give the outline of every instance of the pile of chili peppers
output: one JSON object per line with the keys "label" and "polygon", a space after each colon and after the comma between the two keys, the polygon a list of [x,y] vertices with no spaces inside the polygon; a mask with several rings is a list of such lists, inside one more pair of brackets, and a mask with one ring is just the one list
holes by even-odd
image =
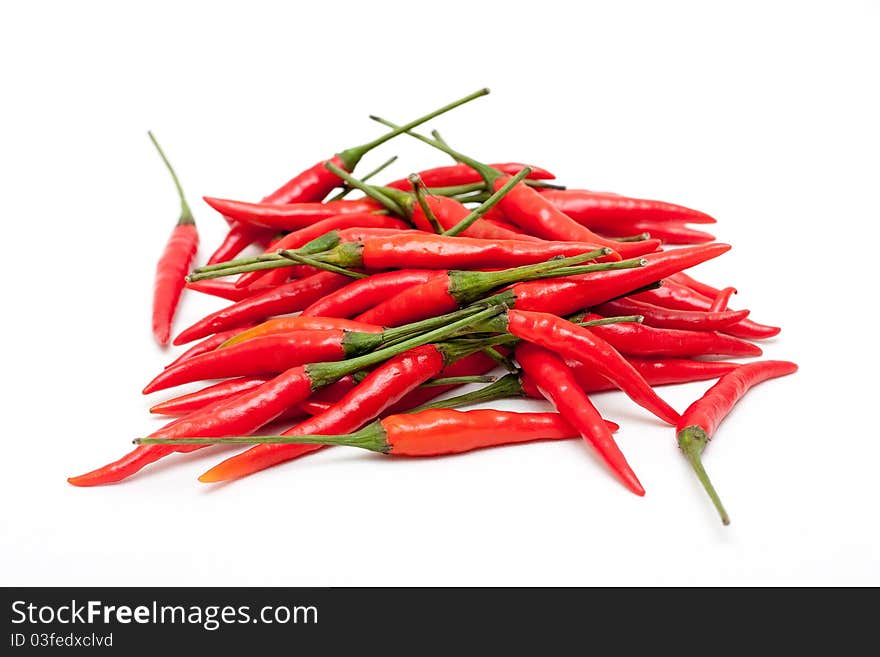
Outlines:
{"label": "pile of chili peppers", "polygon": [[[780,329],[753,321],[748,312],[727,307],[735,288],[718,289],[692,277],[686,271],[731,249],[690,224],[714,224],[712,216],[680,205],[558,185],[547,169],[513,162],[486,164],[452,148],[435,130],[430,136],[415,132],[419,125],[488,93],[483,89],[403,125],[371,116],[388,129],[378,138],[312,165],[257,203],[209,197],[204,200],[228,221],[228,235],[203,266],[191,269],[199,241],[194,220],[174,170],[150,134],[178,189],[182,212],[156,270],[153,331],[160,345],[169,343],[174,312],[184,287],[231,302],[178,333],[172,344],[191,345],[147,384],[144,394],[204,381],[202,389],[158,401],[150,411],[173,418],[115,462],[69,480],[75,486],[92,486],[122,481],[159,459],[225,442],[250,446],[200,475],[203,483],[234,480],[330,446],[351,446],[398,456],[431,456],[519,442],[579,438],[585,440],[626,488],[640,496],[646,492],[613,435],[619,426],[601,416],[589,393],[617,388],[662,423],[676,427],[678,443],[726,525],[730,520],[702,466],[701,455],[723,418],[752,385],[796,371],[794,363],[768,360],[741,364],[719,358],[759,357],[763,351],[754,342],[775,336]],[[379,185],[370,183],[394,158],[361,178],[352,173],[366,153],[400,135],[410,136],[451,157],[452,163]],[[681,415],[655,389],[661,385],[718,379]],[[545,399],[547,413],[466,410],[467,405],[511,397]],[[458,396],[442,396],[462,384],[487,384]]]}

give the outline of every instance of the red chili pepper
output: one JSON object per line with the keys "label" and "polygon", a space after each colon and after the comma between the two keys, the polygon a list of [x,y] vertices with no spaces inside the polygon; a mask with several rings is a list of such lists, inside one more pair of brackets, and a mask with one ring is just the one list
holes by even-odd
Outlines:
{"label": "red chili pepper", "polygon": [[424,270],[405,269],[375,274],[367,278],[355,281],[322,298],[303,310],[302,316],[337,317],[351,317],[364,312],[386,299],[394,296],[411,287],[425,282],[431,278],[441,274],[435,270]]}
{"label": "red chili pepper", "polygon": [[214,279],[203,279],[205,280],[190,281],[185,284],[187,288],[231,301],[240,301],[258,294],[271,288],[273,286],[264,286],[238,287],[231,282]]}
{"label": "red chili pepper", "polygon": [[[687,359],[665,358],[642,358],[627,355],[627,360],[651,386],[685,383],[690,382],[717,378],[740,366],[736,363],[719,361],[702,361]],[[569,359],[568,363],[584,392],[597,392],[618,389],[615,385],[599,373],[590,365]]]}
{"label": "red chili pepper", "polygon": [[[708,311],[712,308],[713,299],[704,296],[685,286],[664,277],[664,283],[660,288],[636,294],[632,298],[670,308]],[[737,337],[751,339],[765,339],[777,335],[781,329],[777,327],[764,325],[747,318],[735,324],[727,327],[722,332]]]}
{"label": "red chili pepper", "polygon": [[[299,249],[312,241],[333,230],[339,230],[351,227],[360,227],[387,228],[404,230],[409,227],[402,221],[394,217],[372,213],[354,213],[337,215],[316,222],[308,227],[289,233],[273,244],[266,250],[266,254],[285,249]],[[261,284],[280,284],[286,280],[292,268],[286,268],[274,269],[269,272],[256,271],[243,274],[236,283],[237,287],[253,285],[260,278]]]}
{"label": "red chili pepper", "polygon": [[[677,357],[707,356],[750,357],[762,355],[762,350],[758,346],[731,336],[716,332],[658,328],[634,323],[620,323],[594,327],[590,330],[600,336],[620,352],[631,355]],[[584,320],[598,319],[599,315],[585,315]]]}
{"label": "red chili pepper", "polygon": [[642,256],[648,262],[645,267],[615,271],[598,272],[543,281],[518,283],[510,288],[516,299],[516,308],[562,315],[567,315],[615,298],[662,279],[677,271],[689,268],[718,256],[730,250],[730,245],[718,243],[707,245],[681,248]]}
{"label": "red chili pepper", "polygon": [[283,205],[267,203],[254,203],[209,197],[203,197],[206,203],[225,216],[231,217],[240,222],[276,230],[294,231],[307,227],[313,223],[341,214],[363,214],[382,209],[378,203],[368,198],[356,200],[341,200],[324,203],[312,202],[304,202]]}
{"label": "red chili pepper", "polygon": [[263,238],[265,240],[272,234],[272,230],[264,229],[235,222],[231,226],[224,239],[207,261],[207,265],[222,263],[232,259],[251,244]]}
{"label": "red chili pepper", "polygon": [[334,329],[343,331],[365,333],[382,333],[383,327],[351,320],[324,316],[309,316],[302,314],[297,316],[285,316],[271,319],[249,329],[237,333],[221,345],[225,348],[256,337],[306,330],[319,330]]}
{"label": "red chili pepper", "polygon": [[737,293],[736,288],[730,287],[722,289],[714,299],[710,308],[710,312],[719,312],[726,311],[728,308],[729,301],[733,294]]}
{"label": "red chili pepper", "polygon": [[322,272],[307,278],[290,282],[253,296],[210,314],[185,330],[175,338],[174,344],[179,345],[218,332],[256,322],[262,321],[271,316],[295,312],[304,308],[323,296],[341,287],[350,280],[347,276],[330,272]]}
{"label": "red chili pepper", "polygon": [[185,281],[185,278],[198,247],[198,234],[193,216],[184,195],[181,185],[173,168],[152,133],[148,132],[149,136],[171,175],[177,190],[181,206],[181,212],[176,225],[157,264],[155,278],[152,314],[152,331],[159,345],[167,345],[170,339],[171,325]]}
{"label": "red chili pepper", "polygon": [[[263,436],[225,438],[217,442],[237,444],[288,445],[297,440],[320,446],[350,446],[397,456],[431,456],[461,453],[488,447],[546,440],[556,440],[576,437],[578,431],[558,413],[522,413],[507,411],[483,410],[460,411],[448,409],[432,409],[417,413],[389,416],[369,425],[360,431],[343,435]],[[199,446],[208,443],[199,439],[179,439],[179,443]],[[149,444],[151,439],[142,439],[143,444]]]}
{"label": "red chili pepper", "polygon": [[607,316],[634,315],[642,315],[645,325],[661,328],[696,330],[710,331],[723,329],[742,320],[749,314],[749,310],[733,311],[692,311],[671,309],[626,297],[622,297],[604,303],[594,307],[595,312]]}
{"label": "red chili pepper", "polygon": [[556,190],[547,188],[540,193],[557,208],[579,223],[599,231],[635,220],[641,221],[689,223],[709,224],[717,222],[714,218],[700,211],[667,202],[629,197],[611,193],[576,189]]}
{"label": "red chili pepper", "polygon": [[610,344],[595,331],[602,327],[584,328],[559,317],[545,313],[530,312],[512,309],[497,320],[500,325],[506,320],[508,331],[516,337],[553,351],[565,358],[585,362],[594,367],[638,404],[664,421],[674,425],[680,416],[671,406],[661,399],[634,367]]}
{"label": "red chili pepper", "polygon": [[677,439],[680,447],[695,471],[699,479],[712,500],[721,517],[723,524],[729,524],[729,517],[703,467],[701,459],[701,455],[720,423],[751,387],[766,380],[790,374],[798,370],[797,364],[785,361],[763,361],[743,365],[725,375],[698,400],[689,406],[677,424]]}
{"label": "red chili pepper", "polygon": [[[409,288],[357,316],[356,320],[383,326],[398,326],[433,316],[439,313],[451,312],[460,306],[476,301],[494,289],[518,280],[548,275],[556,267],[561,267],[566,261],[558,261],[491,272],[451,270],[443,272],[423,283]],[[582,260],[600,255],[599,251],[580,256]],[[613,266],[622,263],[607,263],[593,267]],[[499,297],[499,303],[510,301],[508,294],[503,300]]]}
{"label": "red chili pepper", "polygon": [[[547,241],[535,242],[512,240],[491,240],[430,234],[417,231],[381,239],[373,239],[342,244],[325,253],[316,255],[313,259],[343,267],[361,267],[371,270],[398,268],[449,269],[483,269],[501,267],[514,267],[541,263],[553,258],[568,257],[604,248],[599,245],[587,243]],[[596,256],[597,261],[605,262],[622,260],[616,252]]]}
{"label": "red chili pepper", "polygon": [[604,422],[599,413],[579,386],[573,373],[557,355],[543,348],[527,343],[520,343],[515,350],[516,357],[523,369],[536,383],[543,396],[552,403],[562,416],[572,424],[583,438],[593,446],[609,467],[631,491],[643,497],[645,491],[612,437],[611,431]]}
{"label": "red chili pepper", "polygon": [[680,272],[669,276],[670,279],[703,295],[710,298],[714,298],[722,291],[705,283],[700,282],[684,272]]}
{"label": "red chili pepper", "polygon": [[[476,324],[500,311],[497,306],[403,342],[342,362],[315,363],[292,368],[254,389],[219,404],[209,406],[173,422],[154,433],[153,437],[172,438],[189,435],[216,436],[249,434],[309,397],[313,391],[327,386],[347,375],[379,363],[409,349],[447,337],[472,323]],[[80,476],[69,478],[69,483],[79,486],[92,486],[116,482],[134,474],[144,467],[175,451],[191,451],[199,446],[178,449],[168,445],[142,445],[117,461]]]}
{"label": "red chili pepper", "polygon": [[[274,192],[263,199],[263,203],[289,204],[295,202],[316,202],[321,200],[333,189],[341,183],[340,179],[326,168],[326,161],[332,162],[335,166],[351,172],[366,153],[396,136],[427,121],[481,96],[488,94],[488,89],[482,89],[445,106],[407,124],[391,131],[368,143],[342,151],[329,160],[319,162],[297,175]],[[221,245],[222,254],[215,254],[209,261],[210,265],[233,258],[250,243],[246,235],[235,240],[235,244],[230,246]],[[238,229],[242,224],[234,223],[232,230]],[[249,233],[246,226],[241,232]]]}
{"label": "red chili pepper", "polygon": [[647,221],[633,221],[626,223],[622,222],[615,226],[592,228],[599,234],[612,238],[618,238],[645,233],[665,244],[700,244],[715,241],[715,236],[707,232],[694,229],[679,223],[664,223]]}
{"label": "red chili pepper", "polygon": [[[482,178],[479,173],[468,165],[459,163],[454,165],[445,166],[421,171],[418,175],[426,187],[433,188],[458,186],[481,182]],[[488,165],[513,177],[527,166],[532,170],[526,178],[533,180],[554,180],[556,176],[543,168],[517,163],[497,163]],[[412,191],[412,186],[408,178],[389,182],[385,187],[407,191]]]}
{"label": "red chili pepper", "polygon": [[212,335],[197,343],[185,351],[173,361],[166,365],[164,369],[168,369],[193,358],[212,351],[235,336],[240,332],[248,329],[240,327]]}

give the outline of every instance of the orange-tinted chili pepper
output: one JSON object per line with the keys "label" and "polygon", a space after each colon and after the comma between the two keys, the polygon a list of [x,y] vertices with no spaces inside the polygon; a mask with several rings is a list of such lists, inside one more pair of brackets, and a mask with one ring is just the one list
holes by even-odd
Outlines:
{"label": "orange-tinted chili pepper", "polygon": [[645,325],[661,328],[665,328],[709,331],[722,329],[740,321],[748,315],[749,310],[733,311],[718,310],[698,311],[670,309],[643,301],[632,299],[628,297],[622,297],[604,303],[594,307],[595,312],[607,316],[634,315],[641,315]]}
{"label": "orange-tinted chili pepper", "polygon": [[587,396],[579,386],[572,371],[556,354],[543,348],[524,341],[516,346],[515,355],[523,370],[533,379],[541,393],[578,432],[588,443],[592,445],[608,466],[631,491],[638,495],[644,495],[645,491],[614,440],[609,429]]}
{"label": "orange-tinted chili pepper", "polygon": [[682,451],[688,459],[720,515],[723,523],[729,525],[729,517],[703,467],[701,457],[702,453],[723,419],[751,387],[766,380],[790,374],[799,369],[795,363],[784,361],[762,361],[743,365],[725,375],[683,413],[677,425],[677,440]]}
{"label": "orange-tinted chili pepper", "polygon": [[[620,323],[594,327],[590,330],[611,344],[619,351],[626,354],[640,356],[688,357],[701,356],[753,357],[762,355],[762,349],[756,345],[722,333],[711,331],[701,331],[659,328],[633,323]],[[585,320],[598,319],[598,315],[585,315]]]}
{"label": "orange-tinted chili pepper", "polygon": [[[480,182],[483,180],[479,173],[468,165],[459,163],[451,165],[424,170],[418,174],[425,186],[432,188],[457,186]],[[550,180],[555,179],[554,175],[545,169],[519,163],[511,162],[491,164],[489,166],[509,175],[515,175],[527,166],[532,170],[526,178],[533,180]],[[383,186],[406,191],[410,191],[412,186],[408,178],[406,178],[390,182]]]}
{"label": "orange-tinted chili pepper", "polygon": [[675,425],[680,415],[657,394],[639,373],[615,348],[594,331],[601,327],[585,328],[554,315],[513,309],[498,318],[498,325],[506,323],[508,332],[519,338],[550,350],[565,358],[585,362],[594,367],[638,404],[666,422]]}
{"label": "orange-tinted chili pepper", "polygon": [[152,312],[152,328],[154,336],[159,344],[164,346],[169,342],[172,322],[185,282],[185,278],[198,247],[198,234],[193,216],[185,197],[180,183],[174,170],[152,133],[148,132],[149,136],[171,175],[177,190],[181,206],[181,211],[176,225],[157,264],[155,277]]}
{"label": "orange-tinted chili pepper", "polygon": [[304,308],[323,296],[345,285],[350,279],[344,275],[328,272],[322,272],[307,278],[290,282],[245,299],[208,315],[185,330],[175,338],[174,344],[179,345],[218,332],[265,320],[272,316],[295,312]]}
{"label": "orange-tinted chili pepper", "polygon": [[302,314],[297,316],[285,316],[271,319],[253,327],[237,333],[222,344],[223,348],[257,337],[282,333],[289,333],[293,331],[335,329],[343,331],[366,333],[382,333],[383,327],[360,322],[329,316],[311,316]]}
{"label": "orange-tinted chili pepper", "polygon": [[302,311],[302,316],[337,317],[352,317],[368,310],[382,301],[394,296],[409,288],[422,283],[441,274],[436,270],[426,270],[405,269],[374,274],[367,278],[355,281],[320,299]]}

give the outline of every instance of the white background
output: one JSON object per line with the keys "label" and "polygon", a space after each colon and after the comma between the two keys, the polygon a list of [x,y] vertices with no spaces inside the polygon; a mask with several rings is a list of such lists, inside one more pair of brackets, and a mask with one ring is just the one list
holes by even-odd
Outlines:
{"label": "white background", "polygon": [[[0,15],[3,223],[3,409],[1,583],[5,585],[391,585],[880,585],[876,483],[880,454],[877,426],[876,268],[879,164],[877,2],[674,3],[458,2],[294,3],[4,3]],[[196,212],[205,258],[221,239],[225,223],[199,199],[204,194],[256,200],[308,165],[379,134],[368,112],[404,120],[483,86],[494,93],[434,123],[459,148],[487,160],[520,160],[548,166],[567,184],[676,201],[708,211],[720,220],[712,230],[735,249],[694,273],[712,282],[740,288],[733,307],[750,307],[755,319],[784,326],[781,336],[763,345],[768,357],[797,360],[802,371],[754,390],[729,417],[706,452],[706,464],[734,521],[725,529],[675,446],[673,432],[615,393],[594,398],[603,413],[624,425],[617,438],[648,491],[643,500],[627,493],[577,441],[503,448],[449,458],[408,460],[334,449],[226,486],[199,485],[195,477],[227,454],[218,449],[173,459],[117,486],[76,490],[65,479],[116,458],[158,425],[140,389],[173,355],[153,345],[149,328],[153,268],[178,212],[173,187],[144,132],[153,129],[176,165]],[[425,146],[400,138],[367,158],[364,171],[394,152],[402,157],[390,177],[446,162]],[[181,329],[224,302],[188,293],[175,326]],[[661,391],[681,411],[710,384],[700,383]]]}

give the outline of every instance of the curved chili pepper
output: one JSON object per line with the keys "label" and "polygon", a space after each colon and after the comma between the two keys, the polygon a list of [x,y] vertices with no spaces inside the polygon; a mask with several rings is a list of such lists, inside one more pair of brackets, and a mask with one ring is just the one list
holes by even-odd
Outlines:
{"label": "curved chili pepper", "polygon": [[710,308],[710,312],[722,312],[727,310],[730,298],[737,293],[736,288],[728,287],[719,291],[718,295],[713,300]]}
{"label": "curved chili pepper", "polygon": [[[373,239],[342,244],[322,254],[314,256],[315,260],[343,267],[361,267],[372,270],[410,267],[428,269],[483,269],[499,267],[515,267],[540,263],[552,258],[569,257],[601,249],[600,245],[587,243],[548,241],[534,242],[514,240],[488,240],[456,236],[438,235],[415,231],[411,233],[380,239]],[[596,256],[598,262],[621,261],[619,254],[607,252]]]}
{"label": "curved chili pepper", "polygon": [[271,316],[294,312],[303,309],[324,295],[341,287],[349,281],[349,277],[331,272],[322,272],[307,278],[290,282],[245,299],[208,315],[180,333],[173,342],[176,346],[211,334],[252,323],[262,321]]}
{"label": "curved chili pepper", "polygon": [[705,283],[699,281],[684,272],[679,272],[670,276],[670,279],[707,297],[715,299],[721,290]]}
{"label": "curved chili pepper", "polygon": [[[426,187],[433,188],[457,186],[480,182],[483,180],[479,173],[468,165],[459,163],[457,164],[434,168],[417,172]],[[508,175],[515,175],[527,166],[532,170],[526,177],[532,180],[555,180],[555,175],[542,168],[520,163],[511,162],[492,164],[488,165]],[[408,178],[393,181],[382,186],[411,192],[412,186]]]}
{"label": "curved chili pepper", "polygon": [[694,229],[681,224],[675,224],[669,223],[663,224],[647,221],[638,221],[627,224],[623,224],[612,229],[595,229],[598,233],[612,238],[622,238],[628,235],[632,235],[646,233],[652,238],[660,240],[663,244],[680,245],[688,245],[708,243],[715,240],[715,236],[707,232]]}
{"label": "curved chili pepper", "polygon": [[690,463],[721,517],[723,524],[729,524],[729,517],[703,467],[701,457],[702,453],[721,422],[737,402],[752,387],[766,380],[794,373],[799,368],[795,363],[784,361],[763,361],[743,365],[725,375],[698,400],[691,404],[681,417],[676,427],[678,444]]}
{"label": "curved chili pepper", "polygon": [[[622,353],[640,356],[655,356],[678,357],[707,356],[747,357],[760,356],[762,352],[761,348],[753,344],[719,332],[657,328],[635,323],[621,323],[594,327],[590,330],[605,340]],[[598,315],[585,315],[584,320],[598,319]]]}
{"label": "curved chili pepper", "polygon": [[[540,242],[540,239],[498,222],[481,217],[462,232],[462,236],[474,238],[492,240],[514,240]],[[452,228],[470,214],[470,210],[461,203],[455,199],[441,196],[427,196],[426,200],[429,208],[444,231]],[[410,219],[416,227],[423,231],[434,232],[429,220],[420,206],[414,205],[411,211]]]}
{"label": "curved chili pepper", "polygon": [[[352,227],[390,228],[404,230],[408,228],[407,224],[397,218],[373,213],[356,213],[336,215],[316,222],[307,227],[287,234],[266,250],[266,254],[285,249],[299,249],[312,241],[333,230],[339,230]],[[236,282],[237,287],[249,286],[256,283],[259,278],[261,284],[279,284],[285,281],[290,273],[291,268],[274,269],[269,272],[256,271],[243,274]]]}
{"label": "curved chili pepper", "polygon": [[516,358],[525,372],[534,380],[543,396],[552,403],[562,416],[574,426],[585,441],[592,445],[608,466],[631,491],[643,497],[645,491],[612,437],[611,431],[604,422],[599,413],[579,386],[573,373],[559,357],[544,348],[528,343],[519,343],[515,350]]}
{"label": "curved chili pepper", "polygon": [[[719,361],[703,361],[673,358],[645,358],[626,356],[627,360],[651,386],[685,383],[717,378],[740,366],[736,363]],[[596,371],[593,366],[574,360],[568,360],[567,363],[574,373],[582,389],[586,392],[597,392],[618,389],[615,385]]]}
{"label": "curved chili pepper", "polygon": [[369,198],[354,200],[346,199],[324,203],[312,202],[303,202],[292,204],[253,203],[210,197],[202,197],[207,204],[225,216],[231,217],[240,222],[275,230],[295,231],[304,228],[317,221],[344,214],[363,214],[383,209],[378,203]]}
{"label": "curved chili pepper", "polygon": [[[664,277],[664,284],[659,288],[634,294],[633,298],[669,308],[709,311],[712,307],[713,299],[706,297],[690,288]],[[724,328],[723,332],[732,336],[749,339],[765,339],[777,335],[781,330],[780,328],[757,323],[747,318],[735,324]]]}
{"label": "curved chili pepper", "polygon": [[187,281],[186,288],[221,298],[227,300],[237,302],[255,295],[267,290],[273,286],[264,286],[238,287],[231,282],[214,279],[205,279],[197,281]]}
{"label": "curved chili pepper", "polygon": [[506,320],[507,330],[515,336],[550,350],[565,358],[585,362],[594,367],[638,404],[669,424],[675,424],[680,415],[657,394],[639,373],[615,348],[594,331],[601,327],[585,328],[551,314],[524,311],[512,309],[498,319]]}
{"label": "curved chili pepper", "polygon": [[[325,167],[328,161],[338,167],[351,172],[366,153],[396,136],[427,121],[481,96],[488,94],[489,89],[482,89],[429,113],[405,125],[391,131],[368,143],[344,150],[328,160],[321,161],[297,175],[274,192],[263,199],[263,203],[288,204],[294,202],[318,202],[342,182],[339,178]],[[236,239],[235,244],[230,246],[221,245],[224,253],[212,256],[208,263],[213,264],[234,257],[251,242],[245,243],[249,228],[236,222],[230,231],[239,229],[243,236]]]}
{"label": "curved chili pepper", "polygon": [[[577,262],[601,255],[601,251],[594,251],[579,257],[491,272],[451,270],[444,272],[422,284],[411,287],[355,317],[359,321],[386,326],[395,326],[421,320],[439,313],[451,312],[460,306],[476,301],[494,289],[518,280],[552,275],[552,270],[570,262]],[[624,264],[628,261],[621,263],[608,263],[591,266],[600,268]]]}
{"label": "curved chili pepper", "polygon": [[177,175],[152,133],[148,132],[150,138],[172,177],[180,200],[181,210],[177,223],[165,247],[156,268],[152,312],[152,331],[158,343],[163,346],[169,343],[172,322],[185,281],[186,274],[198,248],[198,234],[193,216],[185,197]]}
{"label": "curved chili pepper", "polygon": [[297,316],[285,316],[271,319],[253,327],[237,333],[221,345],[224,348],[257,337],[282,333],[289,333],[294,331],[334,329],[351,332],[370,333],[382,333],[383,327],[351,320],[324,316],[310,316],[302,314]]}
{"label": "curved chili pepper", "polygon": [[[647,263],[644,267],[614,271],[598,272],[543,281],[518,283],[510,288],[516,299],[516,308],[550,313],[560,315],[567,315],[612,299],[662,279],[674,272],[689,268],[718,256],[730,250],[731,245],[716,243],[702,246],[686,247],[642,256]],[[633,298],[641,298],[638,294]]]}
{"label": "curved chili pepper", "polygon": [[[347,375],[379,363],[409,349],[447,337],[473,323],[477,323],[500,312],[501,307],[492,307],[438,329],[356,358],[340,362],[315,363],[291,368],[263,384],[236,397],[200,410],[176,420],[155,432],[153,437],[172,438],[189,435],[217,436],[246,434],[255,431],[290,408],[306,400],[312,392],[329,385]],[[69,483],[79,486],[93,486],[116,482],[134,474],[144,467],[175,451],[191,451],[199,446],[176,449],[168,445],[142,445],[120,459],[83,475],[69,478]]]}
{"label": "curved chili pepper", "polygon": [[382,301],[398,294],[406,289],[425,282],[431,278],[441,274],[436,270],[424,270],[405,269],[375,274],[367,278],[355,281],[320,299],[302,311],[302,316],[337,317],[352,317],[366,311]]}
{"label": "curved chili pepper", "polygon": [[611,228],[634,220],[641,221],[713,224],[717,221],[708,214],[687,207],[661,201],[629,197],[606,192],[600,192],[578,189],[567,189],[563,190],[545,189],[540,193],[557,208],[579,223],[599,231],[604,228]]}
{"label": "curved chili pepper", "polygon": [[692,311],[671,309],[626,297],[621,297],[593,307],[594,312],[607,316],[634,315],[641,315],[645,325],[661,328],[700,330],[706,331],[719,330],[743,320],[749,313],[749,310],[733,311]]}

